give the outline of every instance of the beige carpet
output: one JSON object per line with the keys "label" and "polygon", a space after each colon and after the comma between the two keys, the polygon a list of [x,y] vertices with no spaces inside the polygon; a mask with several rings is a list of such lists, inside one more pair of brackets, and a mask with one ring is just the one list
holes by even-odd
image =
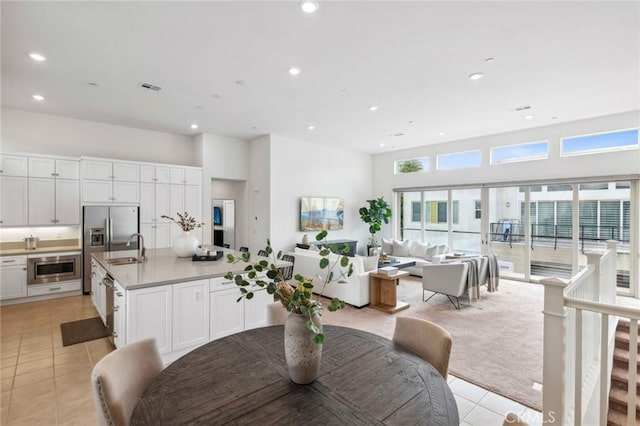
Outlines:
{"label": "beige carpet", "polygon": [[323,321],[328,324],[340,325],[362,329],[391,339],[397,316],[413,316],[426,319],[439,324],[451,333],[453,341],[449,370],[451,374],[538,410],[542,409],[542,393],[532,388],[533,383],[542,383],[543,327],[543,289],[541,285],[501,280],[498,293],[488,293],[483,286],[481,300],[469,306],[465,298],[460,310],[456,310],[445,296],[437,295],[428,302],[421,302],[422,293],[421,278],[411,277],[401,281],[398,290],[398,299],[411,303],[410,309],[392,315],[368,308],[358,309],[350,307],[342,311],[332,313],[325,311]]}

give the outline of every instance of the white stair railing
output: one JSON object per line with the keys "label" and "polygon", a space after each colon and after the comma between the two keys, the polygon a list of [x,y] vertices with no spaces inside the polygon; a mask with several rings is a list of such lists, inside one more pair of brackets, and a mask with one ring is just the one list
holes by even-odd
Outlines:
{"label": "white stair railing", "polygon": [[544,307],[543,403],[543,423],[551,425],[606,425],[616,323],[618,317],[631,319],[629,377],[628,424],[636,424],[635,407],[636,395],[637,321],[640,317],[640,310],[615,305],[616,281],[617,243],[612,241],[607,243],[606,253],[587,253],[588,266],[568,281],[557,278],[544,279],[540,282],[545,286]]}

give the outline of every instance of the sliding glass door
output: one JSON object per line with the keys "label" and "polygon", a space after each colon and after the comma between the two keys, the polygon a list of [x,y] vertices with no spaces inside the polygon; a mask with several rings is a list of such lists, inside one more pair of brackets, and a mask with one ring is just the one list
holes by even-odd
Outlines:
{"label": "sliding glass door", "polygon": [[526,241],[526,218],[520,204],[525,202],[525,188],[514,187],[499,187],[489,188],[487,204],[488,223],[489,229],[487,241],[488,253],[497,255],[499,262],[501,276],[506,278],[529,279],[529,268],[528,247]]}

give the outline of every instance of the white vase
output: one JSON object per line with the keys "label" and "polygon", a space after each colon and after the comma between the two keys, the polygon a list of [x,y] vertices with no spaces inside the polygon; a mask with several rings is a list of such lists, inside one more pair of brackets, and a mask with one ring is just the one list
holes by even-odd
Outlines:
{"label": "white vase", "polygon": [[[302,314],[290,313],[284,325],[284,334],[285,357],[290,378],[294,383],[301,384],[308,384],[313,382],[317,378],[319,371],[322,352],[322,345],[315,343],[313,339],[314,335],[306,326],[308,318]],[[320,321],[320,316],[315,316],[314,321],[322,332],[322,325]]]}
{"label": "white vase", "polygon": [[191,235],[190,231],[184,231],[183,234],[174,239],[172,247],[174,253],[179,257],[192,257],[196,252],[199,243],[197,238],[193,235]]}

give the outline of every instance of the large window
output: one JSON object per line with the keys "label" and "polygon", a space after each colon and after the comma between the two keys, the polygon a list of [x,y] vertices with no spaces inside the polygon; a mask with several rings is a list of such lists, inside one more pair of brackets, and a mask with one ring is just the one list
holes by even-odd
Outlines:
{"label": "large window", "polygon": [[546,159],[548,158],[548,144],[547,140],[542,142],[538,142],[523,144],[491,148],[491,164],[493,165],[513,162]]}
{"label": "large window", "polygon": [[589,154],[638,148],[638,129],[626,130],[588,135],[573,137],[562,138],[562,156],[569,156],[574,155]]}
{"label": "large window", "polygon": [[437,170],[447,170],[464,168],[479,167],[481,164],[481,154],[479,150],[472,151],[447,154],[442,154],[437,156]]}

